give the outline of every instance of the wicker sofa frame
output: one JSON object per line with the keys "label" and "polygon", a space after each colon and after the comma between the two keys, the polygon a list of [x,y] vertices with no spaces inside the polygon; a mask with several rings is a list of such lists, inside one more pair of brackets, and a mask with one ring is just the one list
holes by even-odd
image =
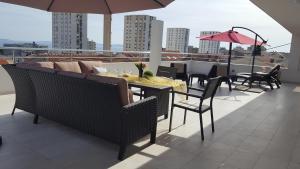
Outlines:
{"label": "wicker sofa frame", "polygon": [[11,115],[14,115],[16,107],[17,108],[33,114],[35,115],[34,122],[35,123],[37,123],[37,117],[35,111],[35,103],[36,99],[35,94],[35,90],[32,82],[27,69],[21,69],[17,67],[15,66],[17,65],[7,65],[2,65],[2,67],[7,71],[11,78],[13,82],[15,90],[16,96],[14,107],[12,111]]}
{"label": "wicker sofa frame", "polygon": [[[155,143],[156,135],[157,119],[156,115],[157,111],[157,101],[156,97],[151,97],[123,106],[120,100],[120,94],[118,89],[118,85],[114,84],[102,83],[84,78],[67,76],[58,74],[54,71],[45,71],[30,69],[19,68],[12,65],[5,66],[13,80],[16,89],[22,89],[23,79],[17,77],[27,73],[27,80],[31,81],[33,88],[31,95],[35,96],[34,103],[31,103],[32,109],[35,115],[35,121],[37,124],[39,116],[79,130],[84,132],[104,139],[120,146],[118,157],[119,160],[124,159],[126,148],[129,145],[150,134],[150,143]],[[19,97],[19,90],[16,90],[16,97]],[[14,106],[17,108],[23,108],[19,106]]]}

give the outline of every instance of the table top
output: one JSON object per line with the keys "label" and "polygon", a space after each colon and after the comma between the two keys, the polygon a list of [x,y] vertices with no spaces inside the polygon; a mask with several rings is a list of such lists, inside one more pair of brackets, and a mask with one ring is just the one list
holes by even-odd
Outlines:
{"label": "table top", "polygon": [[106,73],[108,74],[98,74],[101,76],[106,76],[117,77],[125,79],[130,87],[135,87],[147,89],[146,88],[152,89],[163,90],[169,90],[173,89],[179,91],[185,91],[186,89],[186,83],[183,81],[179,80],[175,80],[168,78],[164,77],[160,77],[156,76],[146,78],[144,77],[141,78],[136,75],[129,74],[125,74],[120,76],[110,73]]}

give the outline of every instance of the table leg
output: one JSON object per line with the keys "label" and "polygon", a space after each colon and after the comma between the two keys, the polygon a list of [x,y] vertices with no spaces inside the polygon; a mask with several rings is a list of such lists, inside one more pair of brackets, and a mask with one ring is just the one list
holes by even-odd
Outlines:
{"label": "table leg", "polygon": [[158,110],[157,115],[158,117],[164,115],[165,120],[166,119],[168,118],[169,102],[169,90],[162,90],[148,89],[144,89],[144,94],[145,98],[152,96],[156,96],[158,101]]}

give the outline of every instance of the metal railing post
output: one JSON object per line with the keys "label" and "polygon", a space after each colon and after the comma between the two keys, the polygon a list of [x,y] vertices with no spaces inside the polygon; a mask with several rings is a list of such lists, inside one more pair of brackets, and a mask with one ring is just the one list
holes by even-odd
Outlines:
{"label": "metal railing post", "polygon": [[15,56],[15,50],[12,50],[13,62],[14,65],[16,63]]}
{"label": "metal railing post", "polygon": [[111,51],[110,52],[110,62],[111,64],[113,60],[112,56],[113,58],[113,55]]}

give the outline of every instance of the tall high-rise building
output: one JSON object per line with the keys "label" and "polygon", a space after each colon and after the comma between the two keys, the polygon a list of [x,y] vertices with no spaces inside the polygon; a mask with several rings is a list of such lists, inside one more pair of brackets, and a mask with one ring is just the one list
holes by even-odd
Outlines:
{"label": "tall high-rise building", "polygon": [[53,48],[68,49],[87,49],[88,45],[87,34],[87,14],[71,13],[52,13],[52,42]]}
{"label": "tall high-rise building", "polygon": [[94,40],[89,40],[88,43],[88,49],[91,50],[96,50],[96,42],[92,41]]}
{"label": "tall high-rise building", "polygon": [[[199,53],[216,54],[218,54],[219,53],[220,43],[221,42],[213,41],[200,40],[199,47]],[[201,32],[200,33],[200,37],[205,36],[212,35],[217,33],[221,33],[220,32],[214,31],[203,31]]]}
{"label": "tall high-rise building", "polygon": [[188,52],[189,36],[189,34],[190,30],[186,28],[168,28],[167,31],[166,48],[167,51],[172,51],[181,52],[185,53]]}
{"label": "tall high-rise building", "polygon": [[157,19],[155,17],[147,15],[129,15],[124,17],[124,41],[123,45],[124,51],[146,51],[150,50],[151,33],[151,29],[152,21]]}

